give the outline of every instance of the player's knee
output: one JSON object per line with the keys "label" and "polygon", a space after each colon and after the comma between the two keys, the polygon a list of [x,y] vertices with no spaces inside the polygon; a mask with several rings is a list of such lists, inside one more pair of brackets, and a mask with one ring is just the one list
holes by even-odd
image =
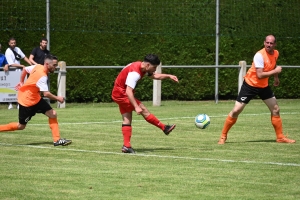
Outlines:
{"label": "player's knee", "polygon": [[273,109],[273,115],[279,115],[280,111],[280,109],[278,105],[275,105]]}
{"label": "player's knee", "polygon": [[49,118],[57,118],[57,112],[56,111],[52,109],[52,110],[47,111],[46,114]]}
{"label": "player's knee", "polygon": [[27,125],[22,124],[18,124],[18,130],[24,130],[26,126]]}

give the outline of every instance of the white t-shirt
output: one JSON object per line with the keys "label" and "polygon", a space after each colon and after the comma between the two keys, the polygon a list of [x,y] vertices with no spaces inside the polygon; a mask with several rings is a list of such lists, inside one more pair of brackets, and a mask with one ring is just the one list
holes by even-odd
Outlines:
{"label": "white t-shirt", "polygon": [[253,61],[254,61],[255,68],[264,68],[264,61],[263,57],[261,53],[257,52],[254,57]]}
{"label": "white t-shirt", "polygon": [[[20,64],[20,60],[18,60],[16,59],[14,54],[12,50],[9,48],[8,48],[5,53],[5,56],[9,65],[16,64]],[[16,47],[15,46],[14,51],[17,52],[21,57],[22,60],[25,56],[26,55],[22,52],[20,48]]]}

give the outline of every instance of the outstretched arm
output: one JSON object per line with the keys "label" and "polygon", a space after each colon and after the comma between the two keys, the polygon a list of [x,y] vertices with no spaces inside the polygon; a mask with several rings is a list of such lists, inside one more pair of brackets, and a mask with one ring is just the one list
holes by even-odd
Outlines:
{"label": "outstretched arm", "polygon": [[151,77],[152,79],[159,80],[167,79],[167,78],[171,79],[176,82],[179,82],[177,77],[175,75],[167,74],[156,74],[154,73]]}
{"label": "outstretched arm", "polygon": [[33,65],[32,64],[29,59],[25,56],[24,59],[29,65]]}
{"label": "outstretched arm", "polygon": [[55,100],[61,102],[59,103],[64,103],[64,97],[60,96],[57,96],[48,91],[43,91],[44,98],[45,97],[46,97],[52,100]]}

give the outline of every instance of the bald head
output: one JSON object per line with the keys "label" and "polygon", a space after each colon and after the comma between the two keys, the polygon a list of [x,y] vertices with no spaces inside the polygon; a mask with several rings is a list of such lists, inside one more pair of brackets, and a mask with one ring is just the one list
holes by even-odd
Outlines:
{"label": "bald head", "polygon": [[276,40],[275,36],[271,35],[267,35],[269,36],[266,36],[264,43],[265,51],[266,49],[267,53],[272,54],[274,53],[274,50],[276,46]]}

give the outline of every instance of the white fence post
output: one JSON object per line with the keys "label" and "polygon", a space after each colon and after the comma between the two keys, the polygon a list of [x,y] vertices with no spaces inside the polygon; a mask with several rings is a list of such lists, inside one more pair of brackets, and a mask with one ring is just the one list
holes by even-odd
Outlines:
{"label": "white fence post", "polygon": [[[161,104],[161,80],[154,80],[153,83],[153,106],[160,106]],[[156,72],[157,73],[162,73],[162,69],[161,64],[157,67]]]}
{"label": "white fence post", "polygon": [[247,70],[247,66],[246,61],[240,61],[239,64],[240,68],[238,80],[238,94],[240,91],[240,89],[243,83],[244,79],[243,77],[246,75]]}
{"label": "white fence post", "polygon": [[[60,69],[58,73],[57,88],[58,86],[57,92],[57,96],[61,96],[66,98],[66,62],[62,61],[61,60],[58,64],[58,65]],[[65,108],[66,104],[66,101],[64,101],[64,103],[57,102],[57,108]]]}

